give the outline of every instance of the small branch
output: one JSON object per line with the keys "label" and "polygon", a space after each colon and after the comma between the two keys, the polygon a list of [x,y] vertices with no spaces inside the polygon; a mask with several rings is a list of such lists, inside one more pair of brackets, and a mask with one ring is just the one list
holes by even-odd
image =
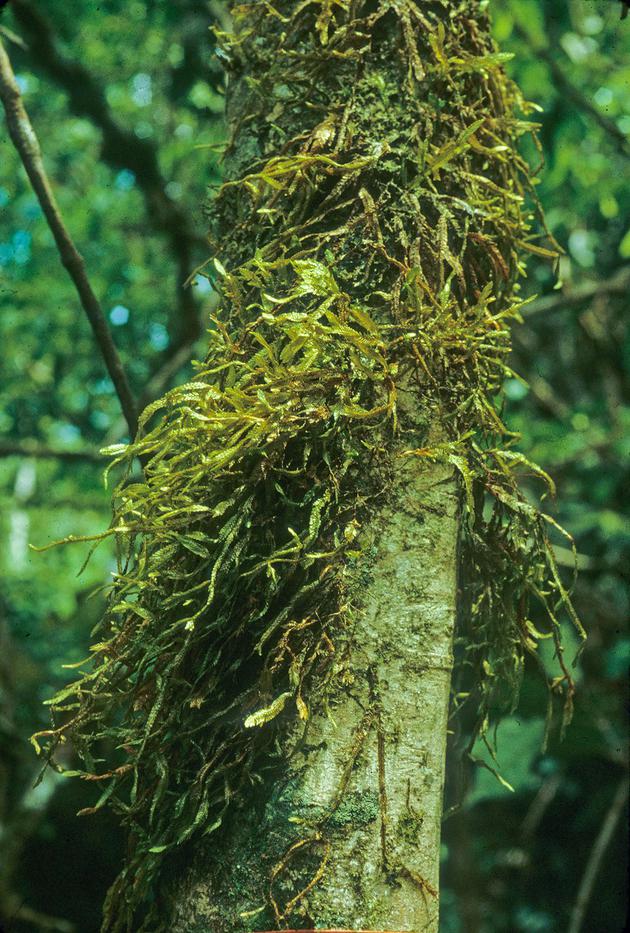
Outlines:
{"label": "small branch", "polygon": [[109,330],[101,306],[88,280],[83,258],[76,248],[64,223],[44,168],[40,146],[23,104],[10,61],[0,39],[0,96],[5,110],[10,137],[21,159],[54,237],[63,264],[72,279],[117,393],[132,439],[135,435],[137,426],[137,414],[136,407],[123,366]]}
{"label": "small branch", "polygon": [[535,41],[525,28],[516,22],[515,30],[536,56],[542,59],[549,67],[555,83],[556,89],[562,92],[566,98],[595,122],[611,137],[620,153],[626,156],[630,155],[630,144],[626,136],[611,119],[604,115],[592,102],[569,78],[556,60],[552,52],[545,46]]}
{"label": "small branch", "polygon": [[568,933],[580,933],[594,886],[603,858],[613,836],[619,820],[628,799],[629,786],[627,772],[621,780],[591,852],[581,881],[576,902],[572,914]]}
{"label": "small branch", "polygon": [[194,345],[194,341],[178,347],[175,352],[166,359],[163,364],[151,377],[148,382],[145,389],[140,398],[141,411],[147,405],[159,397],[170,380],[178,371],[181,368],[190,362],[192,349]]}
{"label": "small branch", "polygon": [[[191,360],[191,354],[196,341],[192,340],[179,346],[174,347],[162,364],[151,376],[139,400],[138,407],[141,413],[148,404],[159,398],[174,375]],[[111,425],[104,440],[104,446],[119,440],[124,430],[124,423],[121,417]]]}
{"label": "small branch", "polygon": [[525,840],[530,840],[534,835],[546,811],[555,798],[562,784],[563,776],[560,772],[556,772],[548,777],[543,783],[536,794],[526,814],[521,826],[521,834]]}
{"label": "small branch", "polygon": [[38,459],[55,459],[68,462],[89,462],[101,464],[105,464],[105,458],[95,450],[66,450],[48,447],[31,440],[17,441],[0,441],[0,458],[15,456]]}
{"label": "small branch", "polygon": [[102,158],[109,166],[133,170],[138,187],[144,196],[147,213],[154,228],[166,237],[177,267],[177,316],[175,320],[178,344],[183,344],[196,338],[201,331],[197,301],[191,289],[185,284],[195,264],[194,255],[196,250],[207,247],[205,240],[190,227],[185,211],[166,193],[166,181],[160,171],[157,148],[150,140],[139,138],[116,120],[107,102],[103,89],[92,73],[82,64],[62,54],[57,47],[53,30],[47,18],[28,0],[14,0],[12,7],[14,17],[24,31],[33,59],[33,64],[61,87],[68,96],[70,110],[78,116],[88,118],[102,133]]}
{"label": "small branch", "polygon": [[64,919],[55,917],[42,913],[23,904],[19,904],[14,911],[11,919],[21,923],[25,922],[31,924],[38,930],[46,930],[57,931],[57,933],[75,933],[76,929],[74,924]]}
{"label": "small branch", "polygon": [[614,274],[609,281],[600,281],[592,283],[585,283],[573,289],[563,290],[537,299],[523,308],[523,314],[526,319],[542,313],[551,313],[557,310],[575,308],[599,296],[626,294],[630,286],[630,265],[626,265]]}

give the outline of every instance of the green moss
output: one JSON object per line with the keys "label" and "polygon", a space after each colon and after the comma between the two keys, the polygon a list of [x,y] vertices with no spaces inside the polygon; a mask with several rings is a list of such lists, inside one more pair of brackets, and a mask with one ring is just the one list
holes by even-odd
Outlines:
{"label": "green moss", "polygon": [[[221,37],[235,63],[230,108],[233,137],[226,182],[212,205],[216,282],[224,301],[209,331],[209,350],[194,379],[146,409],[134,444],[111,450],[116,465],[142,458],[144,479],[123,478],[114,492],[113,534],[118,544],[118,565],[90,671],[52,701],[58,725],[43,735],[50,757],[59,741],[70,736],[85,759],[85,775],[107,788],[97,806],[110,801],[130,827],[130,856],[106,904],[107,929],[155,929],[155,914],[138,907],[157,883],[162,862],[177,847],[202,833],[219,832],[235,801],[250,795],[278,755],[275,733],[325,700],[335,645],[344,640],[361,595],[349,587],[359,532],[384,501],[397,456],[449,463],[461,478],[465,612],[457,696],[480,710],[477,731],[487,730],[490,711],[515,701],[525,652],[534,652],[540,636],[529,623],[529,599],[542,603],[557,641],[559,607],[573,611],[558,575],[548,537],[549,522],[518,490],[522,471],[548,479],[513,449],[514,439],[502,424],[496,396],[509,369],[509,323],[520,319],[517,280],[526,252],[542,250],[531,230],[529,171],[517,151],[528,108],[505,75],[477,2],[350,2],[297,4],[281,1],[237,6],[235,34]],[[333,819],[373,819],[373,800],[345,798]],[[104,739],[118,751],[98,775],[93,748]],[[564,665],[555,686],[565,688],[570,713],[572,682]],[[429,425],[440,424],[440,441],[429,441]]]}
{"label": "green moss", "polygon": [[363,791],[359,792],[348,792],[342,799],[338,807],[328,821],[329,825],[334,828],[348,827],[353,828],[367,825],[379,818],[380,808],[378,793],[370,791]]}

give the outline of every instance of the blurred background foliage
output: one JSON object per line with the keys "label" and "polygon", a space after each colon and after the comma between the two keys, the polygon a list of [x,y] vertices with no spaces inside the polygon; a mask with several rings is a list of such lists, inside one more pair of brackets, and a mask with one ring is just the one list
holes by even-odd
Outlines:
{"label": "blurred background foliage", "polygon": [[[557,738],[541,753],[545,699],[534,670],[527,671],[519,710],[500,725],[497,740],[499,766],[513,793],[486,771],[476,769],[466,801],[445,821],[442,929],[447,933],[513,931],[614,933],[627,927],[627,721],[630,446],[628,296],[630,280],[630,22],[619,22],[620,3],[609,0],[492,0],[496,39],[515,56],[508,67],[528,98],[539,105],[540,138],[545,160],[537,190],[550,228],[564,250],[558,282],[545,260],[532,259],[523,293],[535,296],[514,336],[514,368],[528,383],[510,379],[505,386],[508,424],[521,435],[520,449],[550,472],[559,487],[551,512],[575,537],[580,572],[573,596],[590,638],[575,673],[579,684],[574,721],[562,743]],[[122,854],[122,838],[110,815],[75,820],[76,811],[94,803],[93,787],[51,773],[33,790],[38,767],[27,736],[48,723],[45,701],[72,675],[63,665],[84,659],[113,561],[105,543],[78,577],[87,544],[35,554],[27,548],[68,535],[97,533],[109,522],[109,496],[103,485],[99,447],[126,438],[118,402],[27,179],[3,132],[0,165],[0,344],[4,347],[0,396],[0,928],[19,933],[47,929],[91,933],[99,928],[100,904]],[[220,150],[224,135],[222,74],[209,27],[225,18],[223,4],[209,0],[47,0],[13,0],[0,23],[66,222],[86,261],[137,395],[146,402],[190,373],[190,359],[203,355],[204,328],[213,304],[212,282],[197,271],[210,255],[203,206],[220,177]],[[571,551],[560,547],[557,556],[571,578]]]}

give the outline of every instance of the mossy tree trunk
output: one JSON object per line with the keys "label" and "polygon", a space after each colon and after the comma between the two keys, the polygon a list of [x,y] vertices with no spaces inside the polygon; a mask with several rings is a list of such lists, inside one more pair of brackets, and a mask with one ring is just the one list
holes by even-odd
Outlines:
{"label": "mossy tree trunk", "polygon": [[298,928],[417,931],[437,930],[440,835],[457,573],[458,501],[451,469],[402,461],[392,476],[387,498],[362,531],[362,557],[348,574],[353,601],[352,627],[343,646],[343,675],[319,695],[303,697],[311,712],[306,726],[289,728],[282,741],[282,767],[255,789],[255,799],[242,809],[220,842],[198,848],[177,889],[169,929],[183,933]]}
{"label": "mossy tree trunk", "polygon": [[[287,724],[279,741],[281,767],[273,769],[237,814],[220,840],[199,847],[169,894],[169,929],[221,933],[279,927],[425,931],[438,930],[439,860],[446,743],[457,592],[460,499],[454,466],[406,454],[447,438],[442,400],[423,392],[423,375],[413,374],[397,385],[398,425],[382,458],[354,474],[359,493],[374,498],[358,533],[360,555],[344,567],[344,596],[350,609],[350,623],[333,648],[342,659],[334,675],[300,698],[310,712],[307,723]],[[438,204],[453,201],[459,184],[448,182],[449,157],[457,159],[458,130],[450,127],[449,83],[458,82],[456,101],[464,99],[470,74],[447,76],[447,62],[450,31],[471,58],[493,53],[477,0],[457,3],[361,2],[343,2],[255,4],[238,6],[235,37],[226,37],[231,59],[227,110],[232,137],[226,161],[228,184],[249,178],[249,188],[238,185],[221,193],[215,231],[220,262],[229,270],[284,239],[284,252],[301,257],[299,234],[335,272],[353,302],[375,309],[382,326],[397,323],[401,271],[416,267],[428,294],[452,290],[463,301],[473,290],[462,268],[467,242],[457,240]],[[433,171],[432,197],[421,202],[411,183],[418,173],[417,154],[430,154],[434,135],[445,149],[445,178]],[[498,268],[506,279],[511,258],[497,253],[493,263],[478,254],[472,261],[472,280],[480,273],[479,290]],[[301,174],[293,163],[290,183],[272,181],[274,163],[282,158],[320,162],[322,171]],[[487,112],[470,113],[491,118],[497,104],[486,73]],[[373,493],[385,475],[387,489]],[[396,196],[407,188],[402,205]]]}
{"label": "mossy tree trunk", "polygon": [[[112,528],[121,554],[92,668],[52,702],[61,725],[38,735],[54,749],[67,733],[84,755],[86,779],[104,782],[97,808],[111,801],[129,825],[129,854],[105,904],[105,930],[234,933],[271,928],[337,927],[436,931],[440,827],[454,624],[471,609],[468,630],[456,639],[469,681],[456,694],[479,712],[477,731],[487,728],[489,711],[515,695],[524,657],[540,636],[527,617],[530,592],[546,601],[555,632],[554,598],[565,601],[541,517],[518,492],[515,469],[537,469],[509,449],[494,399],[508,370],[509,324],[520,308],[515,286],[521,249],[534,249],[523,204],[528,178],[516,141],[530,127],[514,114],[522,100],[502,71],[481,0],[265,0],[233,6],[235,32],[221,37],[229,67],[227,179],[212,204],[215,281],[223,297],[197,375],[144,411],[135,443],[111,451],[118,461],[142,460],[145,478],[116,487]],[[91,750],[102,737],[118,751],[100,772]]]}

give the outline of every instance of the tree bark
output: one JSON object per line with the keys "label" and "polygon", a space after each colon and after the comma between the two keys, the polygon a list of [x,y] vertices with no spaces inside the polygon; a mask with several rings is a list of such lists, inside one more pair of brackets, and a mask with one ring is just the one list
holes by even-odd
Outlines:
{"label": "tree bark", "polygon": [[[171,392],[141,417],[138,439],[127,453],[145,458],[145,483],[119,486],[113,527],[126,553],[107,611],[108,640],[96,646],[104,661],[94,674],[66,731],[93,742],[93,720],[106,719],[106,734],[125,755],[117,768],[88,778],[113,781],[108,791],[130,826],[128,858],[105,903],[105,929],[221,933],[296,928],[437,932],[441,809],[458,580],[460,524],[469,557],[473,538],[480,566],[494,574],[510,559],[512,540],[496,544],[504,507],[522,511],[508,467],[490,447],[504,431],[491,400],[503,380],[510,336],[505,322],[517,314],[512,285],[529,230],[522,206],[527,171],[514,146],[526,125],[513,116],[517,93],[506,80],[479,0],[280,0],[234,5],[235,32],[221,39],[229,69],[227,179],[212,204],[214,263],[222,298],[198,378]],[[505,628],[494,607],[514,598],[512,575],[503,586],[483,573],[466,598],[482,608],[471,651],[483,656],[488,637],[498,641],[499,675],[519,668],[515,626]],[[482,534],[484,489],[499,498],[490,546]],[[490,662],[480,674],[481,720],[494,696]],[[149,418],[161,408],[165,414],[145,433]],[[47,733],[55,744],[66,727]]]}
{"label": "tree bark", "polygon": [[218,852],[214,846],[196,851],[194,864],[178,886],[169,927],[172,931],[226,933],[290,926],[366,930],[437,931],[440,837],[457,575],[458,496],[451,468],[422,466],[406,458],[399,461],[386,504],[374,516],[362,545],[369,557],[352,570],[351,589],[360,590],[348,647],[346,683],[331,690],[303,729],[293,729],[284,742],[285,771],[255,793],[267,803],[240,814]]}
{"label": "tree bark", "polygon": [[[347,928],[355,930],[438,931],[439,859],[446,742],[457,587],[458,491],[453,468],[406,456],[411,438],[427,437],[427,410],[418,403],[419,386],[408,384],[399,394],[399,409],[405,428],[389,452],[390,484],[388,494],[361,533],[361,557],[345,574],[354,605],[352,630],[343,640],[344,671],[320,696],[307,698],[311,713],[306,727],[289,727],[281,740],[284,768],[256,790],[250,809],[242,809],[219,840],[196,848],[192,866],[185,868],[171,889],[168,928],[174,931],[223,933],[282,928]],[[241,58],[229,80],[228,117],[232,135],[225,168],[228,181],[246,177],[274,154],[260,125],[260,108],[251,89],[256,67]],[[382,48],[367,60],[362,82],[392,81],[391,66],[379,64]],[[235,207],[233,203],[220,205],[216,242],[222,245],[242,206]],[[292,120],[291,132],[310,138],[321,122],[305,107]],[[399,41],[400,21],[378,21],[379,46]],[[279,41],[272,30],[255,20],[259,48]],[[444,439],[443,429],[435,422],[428,430],[434,439]],[[332,71],[322,79],[332,86],[341,77]],[[297,4],[283,3],[275,8],[288,15]],[[353,288],[353,298],[364,299],[364,286]],[[312,16],[311,29],[321,28],[321,20]],[[241,253],[228,258],[243,261],[248,244]],[[245,20],[239,25],[243,33],[253,22]],[[397,66],[402,83],[405,69]],[[379,4],[353,4],[373,8]]]}

